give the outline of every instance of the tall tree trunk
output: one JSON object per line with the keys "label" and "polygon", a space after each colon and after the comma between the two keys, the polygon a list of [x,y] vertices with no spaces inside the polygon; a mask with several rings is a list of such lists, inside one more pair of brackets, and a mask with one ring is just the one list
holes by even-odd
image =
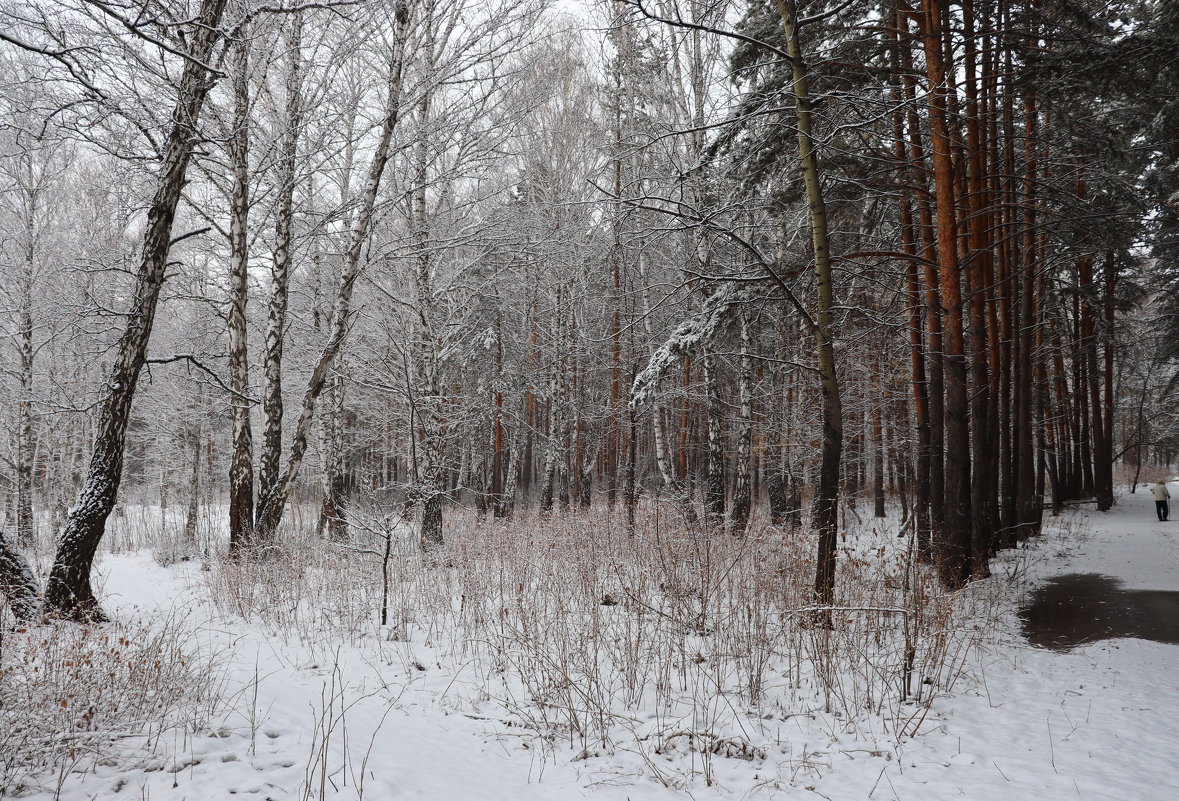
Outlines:
{"label": "tall tree trunk", "polygon": [[988,288],[987,319],[988,366],[990,377],[990,400],[985,431],[991,442],[991,463],[988,468],[991,503],[988,525],[992,552],[1000,546],[1002,505],[1001,474],[1005,456],[1004,449],[1010,420],[1009,413],[1004,411],[1004,385],[1009,369],[1003,358],[1003,336],[1000,316],[1006,290],[1002,256],[1005,244],[1002,227],[1001,200],[1002,169],[999,141],[998,85],[1001,50],[995,30],[999,22],[995,5],[989,3],[984,5],[980,24],[982,29],[982,111],[986,144],[984,159],[987,163],[985,215],[983,225],[991,250],[984,282]]}
{"label": "tall tree trunk", "polygon": [[[1034,309],[1034,352],[1039,357],[1034,360],[1034,428],[1036,436],[1036,454],[1035,492],[1031,507],[1029,536],[1038,535],[1041,529],[1043,513],[1043,501],[1046,490],[1047,444],[1046,439],[1048,394],[1046,360],[1038,355],[1044,352],[1045,329],[1043,322],[1045,318],[1044,309],[1048,298],[1046,273],[1040,270],[1036,279],[1036,301]],[[1045,264],[1047,237],[1039,231],[1035,237],[1036,264]],[[1047,180],[1047,157],[1045,146],[1044,171],[1039,178],[1041,185]]]}
{"label": "tall tree trunk", "polygon": [[[559,356],[555,356],[549,377],[547,405],[546,440],[540,499],[540,511],[547,513],[552,511],[557,493],[556,485],[561,446],[561,427],[560,411],[562,406]],[[556,306],[560,305],[559,292]],[[554,331],[554,342],[558,339]]]}
{"label": "tall tree trunk", "polygon": [[751,339],[747,315],[743,312],[740,317],[741,355],[740,359],[739,392],[740,406],[735,488],[730,514],[730,534],[743,535],[748,526],[752,503],[751,469],[753,456],[752,449],[753,424],[752,413],[753,389],[753,369],[751,355]]}
{"label": "tall tree trunk", "polygon": [[[33,545],[35,532],[33,501],[33,476],[34,444],[32,407],[34,358],[32,304],[33,285],[33,266],[32,225],[27,232],[30,237],[26,260],[25,284],[22,288],[19,315],[18,343],[20,358],[19,370],[20,394],[17,406],[16,489],[16,543],[19,548]],[[30,208],[30,219],[35,212]]]}
{"label": "tall tree trunk", "polygon": [[877,518],[886,518],[885,491],[885,442],[882,410],[885,400],[880,380],[879,353],[873,348],[870,358],[870,380],[872,393],[871,404],[871,420],[873,451],[873,515]]}
{"label": "tall tree trunk", "polygon": [[907,272],[911,364],[917,443],[915,506],[916,539],[918,555],[925,560],[931,558],[932,536],[930,509],[932,492],[931,471],[931,419],[923,349],[923,335],[920,317],[920,294],[917,261],[911,259]]}
{"label": "tall tree trunk", "polygon": [[337,372],[328,381],[325,399],[321,413],[323,420],[323,479],[320,529],[326,530],[328,538],[337,542],[348,542],[349,532],[347,513],[347,479],[344,461],[344,380],[343,373]]}
{"label": "tall tree trunk", "polygon": [[343,344],[349,328],[353,288],[362,266],[362,258],[371,227],[382,177],[391,154],[392,135],[400,119],[405,42],[410,18],[410,7],[406,0],[401,0],[394,8],[395,31],[393,49],[388,67],[386,103],[380,133],[352,227],[333,310],[329,337],[309,377],[287,461],[286,470],[271,487],[264,488],[259,503],[256,528],[260,539],[272,540],[283,515],[292,488],[300,472],[318,399],[324,387],[330,369]]}
{"label": "tall tree trunk", "polygon": [[[413,155],[414,181],[411,203],[413,234],[417,250],[414,275],[414,285],[416,318],[414,328],[415,345],[414,376],[418,424],[420,435],[418,450],[420,485],[418,489],[423,501],[423,510],[418,541],[424,550],[435,548],[443,543],[443,522],[444,470],[442,449],[443,419],[439,365],[441,346],[435,318],[434,267],[431,252],[431,222],[427,203],[428,173],[431,146],[430,133],[432,120],[432,88],[423,89],[417,105],[418,122],[421,130]],[[420,57],[427,74],[433,72],[435,57],[433,37],[427,36]]]}
{"label": "tall tree trunk", "polygon": [[[902,249],[908,258],[905,272],[910,350],[911,385],[914,403],[914,419],[917,435],[914,510],[915,537],[918,553],[922,559],[930,559],[931,533],[930,510],[931,482],[930,466],[931,454],[931,425],[929,407],[929,389],[926,375],[920,269],[918,255],[917,232],[909,193],[903,190],[899,195],[899,205]],[[893,70],[901,84],[892,92],[895,108],[893,119],[894,153],[903,177],[902,183],[925,181],[918,171],[923,167],[910,152],[905,131],[905,117],[915,120],[915,112],[906,113],[901,102],[913,104],[912,71],[909,57],[906,43],[901,40],[901,30],[907,28],[905,13],[898,7],[895,17],[893,61]]]}
{"label": "tall tree trunk", "polygon": [[928,114],[936,200],[939,286],[944,317],[945,435],[946,457],[944,506],[945,510],[945,528],[937,547],[937,563],[942,580],[947,587],[960,587],[969,576],[971,568],[969,404],[956,219],[956,196],[952,152],[953,144],[948,121],[948,108],[953,90],[943,48],[944,0],[922,0],[922,29],[927,73],[931,90]]}
{"label": "tall tree trunk", "polygon": [[627,114],[629,93],[627,79],[633,71],[634,54],[630,42],[630,24],[624,20],[611,31],[616,53],[612,65],[613,76],[612,169],[615,202],[611,219],[612,244],[609,256],[612,292],[610,299],[610,391],[606,430],[605,467],[608,507],[613,510],[619,483],[619,467],[622,461],[622,378],[622,270],[625,253],[622,238],[623,214],[622,194],[624,171],[624,151],[630,147],[625,138],[624,126],[633,118]]}
{"label": "tall tree trunk", "polygon": [[[1005,81],[1000,104],[1000,120],[995,124],[1002,129],[1002,160],[1000,194],[1001,227],[998,232],[1000,244],[999,320],[1003,368],[999,400],[1001,419],[999,494],[1001,502],[1001,523],[997,546],[1001,548],[1013,547],[1017,538],[1019,519],[1018,484],[1022,371],[1021,359],[1022,275],[1019,232],[1021,223],[1017,197],[1017,181],[1015,118],[1015,96],[1008,77]],[[998,39],[1001,54],[996,57],[1001,63],[999,71],[1008,76],[1016,75],[1012,50],[1005,36]],[[1010,8],[1007,0],[999,0],[1000,27],[1010,29]]]}
{"label": "tall tree trunk", "polygon": [[295,13],[290,20],[290,28],[286,43],[287,60],[285,82],[285,119],[281,137],[277,179],[278,189],[278,206],[275,224],[276,243],[270,270],[271,287],[265,343],[262,403],[264,419],[263,440],[258,466],[258,483],[264,490],[274,486],[278,479],[282,453],[283,402],[282,391],[282,367],[293,243],[294,199],[299,132],[303,121],[301,77],[302,67],[301,57],[302,13]]}
{"label": "tall tree trunk", "polygon": [[105,523],[114,505],[122,474],[127,425],[140,371],[145,362],[159,295],[166,271],[175,214],[194,145],[199,138],[195,129],[212,80],[206,65],[221,34],[220,24],[226,0],[204,0],[188,38],[189,46],[161,165],[156,191],[148,208],[141,259],[128,323],[116,346],[116,355],[105,385],[110,390],[100,406],[88,477],[60,535],[56,557],[45,590],[45,604],[50,614],[77,620],[104,620],[90,582],[93,559],[105,531]]}
{"label": "tall tree trunk", "polygon": [[1034,391],[1034,362],[1039,356],[1034,350],[1036,327],[1036,275],[1037,267],[1035,243],[1038,169],[1037,150],[1037,113],[1035,100],[1030,86],[1025,101],[1025,149],[1026,159],[1022,205],[1024,209],[1019,316],[1019,357],[1016,361],[1015,480],[1015,535],[1020,539],[1031,536],[1036,528],[1033,522],[1037,519],[1035,432],[1033,425],[1035,404]]}
{"label": "tall tree trunk", "polygon": [[[626,457],[624,473],[624,500],[626,528],[628,535],[634,536],[636,529],[637,502],[638,498],[637,467],[637,427],[636,412],[634,404],[627,404],[626,420],[627,424]],[[631,382],[632,386],[634,376],[632,371]]]}
{"label": "tall tree trunk", "polygon": [[35,447],[33,422],[34,362],[35,357],[33,307],[38,249],[38,218],[41,213],[41,197],[46,188],[44,181],[37,174],[32,153],[25,153],[18,159],[23,172],[20,190],[24,229],[24,271],[19,280],[19,307],[17,311],[17,345],[19,353],[18,375],[20,391],[17,407],[15,483],[16,528],[15,537],[17,547],[25,548],[34,544],[36,530],[33,504]]}
{"label": "tall tree trunk", "polygon": [[187,449],[191,457],[190,485],[188,489],[188,500],[185,517],[183,543],[189,555],[195,555],[197,543],[197,527],[200,508],[202,447],[204,438],[204,428],[203,423],[206,412],[205,408],[203,384],[197,384],[193,401],[188,410],[189,417],[187,431],[182,443]]}
{"label": "tall tree trunk", "polygon": [[887,437],[889,444],[889,451],[892,468],[890,475],[895,471],[898,495],[900,499],[902,520],[910,519],[911,505],[910,486],[912,482],[912,461],[905,453],[906,447],[902,444],[900,432],[908,427],[910,418],[908,399],[900,392],[894,392],[897,396],[895,422],[889,426]]}
{"label": "tall tree trunk", "polygon": [[190,431],[189,442],[191,449],[192,466],[187,507],[186,511],[183,542],[192,554],[196,552],[197,536],[197,528],[199,519],[201,484],[201,475],[200,468],[203,439],[203,433],[201,425],[197,422]]}
{"label": "tall tree trunk", "polygon": [[713,531],[719,531],[724,524],[726,500],[725,464],[722,419],[722,409],[714,359],[706,352],[701,361],[706,394],[708,399],[707,422],[707,433],[708,443],[706,467],[705,508],[705,517]]}
{"label": "tall tree trunk", "polygon": [[987,319],[992,255],[984,210],[987,151],[984,141],[985,128],[980,117],[977,70],[978,55],[975,32],[973,0],[963,0],[964,39],[966,152],[963,165],[966,169],[967,209],[966,231],[969,289],[970,378],[969,405],[973,470],[967,473],[970,497],[970,560],[967,568],[974,579],[989,576],[989,558],[993,550],[991,467],[993,457],[988,425],[991,386],[988,359]]}
{"label": "tall tree trunk", "polygon": [[519,480],[522,467],[521,462],[521,457],[524,451],[526,426],[518,423],[515,435],[509,448],[509,455],[505,475],[504,489],[497,499],[494,513],[496,517],[508,517],[513,513]]}
{"label": "tall tree trunk", "polygon": [[[928,365],[927,379],[924,385],[928,424],[927,462],[929,479],[929,537],[918,532],[918,553],[923,558],[933,559],[933,542],[943,539],[945,511],[944,501],[945,469],[944,405],[945,401],[942,307],[937,268],[938,253],[926,164],[926,156],[920,119],[917,111],[916,80],[912,56],[908,47],[901,46],[902,85],[906,102],[909,133],[909,160],[913,168],[913,179],[917,186],[917,225],[913,227],[916,252],[920,253],[921,276],[924,287],[924,305],[927,340],[923,365]],[[898,31],[908,31],[904,15],[898,14]]]}
{"label": "tall tree trunk", "polygon": [[[1074,294],[1073,303],[1073,336],[1074,390],[1076,394],[1078,418],[1079,470],[1081,477],[1081,490],[1077,497],[1094,498],[1094,450],[1101,433],[1091,426],[1096,421],[1100,427],[1101,411],[1093,409],[1091,391],[1099,386],[1095,381],[1096,353],[1094,349],[1092,331],[1093,323],[1088,304]],[[1080,260],[1079,268],[1084,267],[1089,276],[1091,289],[1091,263],[1087,257]],[[1091,329],[1086,337],[1086,328]]]}
{"label": "tall tree trunk", "polygon": [[1078,490],[1073,455],[1076,450],[1075,443],[1070,441],[1074,434],[1074,416],[1072,410],[1072,393],[1070,392],[1064,362],[1064,352],[1058,325],[1050,323],[1052,360],[1053,366],[1053,386],[1056,395],[1054,428],[1055,432],[1053,447],[1049,460],[1055,469],[1053,504],[1053,514],[1059,514],[1065,494],[1070,498],[1078,498]]}
{"label": "tall tree trunk", "polygon": [[248,35],[243,31],[240,40],[234,44],[232,85],[234,104],[231,133],[228,146],[233,177],[230,201],[229,263],[230,303],[228,319],[230,382],[234,395],[231,399],[232,456],[229,471],[229,508],[230,524],[229,551],[232,556],[250,546],[253,535],[254,501],[251,404],[247,399],[249,390],[249,372],[246,312],[248,293],[249,253],[248,223],[249,201],[249,46]]}
{"label": "tall tree trunk", "polygon": [[[791,60],[792,88],[795,99],[796,133],[806,194],[818,295],[814,327],[822,400],[822,444],[819,483],[814,503],[813,523],[818,533],[818,548],[813,599],[820,606],[831,606],[834,598],[837,540],[839,485],[843,438],[841,402],[832,336],[834,297],[825,203],[812,128],[812,116],[808,69],[803,57],[799,37],[796,0],[775,0],[784,28],[788,54]],[[821,613],[820,622],[831,626],[830,613]]]}
{"label": "tall tree trunk", "polygon": [[[791,471],[790,426],[790,417],[793,405],[793,389],[794,375],[775,370],[771,375],[771,397],[782,399],[770,408],[771,430],[774,443],[774,451],[767,470],[767,495],[769,506],[770,524],[776,527],[785,527],[791,517],[792,509],[788,492],[788,482]],[[788,348],[793,344],[790,340],[789,318],[782,316],[776,338],[777,349],[785,358],[789,353]]]}
{"label": "tall tree trunk", "polygon": [[1103,442],[1104,449],[1100,455],[1097,502],[1098,511],[1106,511],[1112,507],[1115,501],[1113,482],[1114,440],[1114,416],[1116,404],[1114,393],[1115,324],[1117,268],[1114,253],[1110,252],[1106,256],[1104,267],[1103,296],[1104,341],[1103,378],[1104,390],[1103,427],[1105,434]]}

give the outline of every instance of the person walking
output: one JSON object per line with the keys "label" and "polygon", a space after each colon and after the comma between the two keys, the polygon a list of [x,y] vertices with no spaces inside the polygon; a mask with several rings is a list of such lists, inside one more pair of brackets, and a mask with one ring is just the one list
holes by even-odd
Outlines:
{"label": "person walking", "polygon": [[1156,511],[1159,521],[1167,521],[1169,517],[1169,505],[1168,500],[1170,496],[1169,492],[1164,480],[1160,479],[1152,488],[1151,491],[1156,504]]}

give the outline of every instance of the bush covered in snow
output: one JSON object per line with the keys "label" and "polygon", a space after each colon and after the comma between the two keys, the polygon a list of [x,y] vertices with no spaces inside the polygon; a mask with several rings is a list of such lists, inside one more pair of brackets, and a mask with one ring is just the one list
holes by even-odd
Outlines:
{"label": "bush covered in snow", "polygon": [[63,780],[68,774],[87,771],[96,765],[129,766],[149,760],[162,736],[199,727],[215,712],[219,699],[219,675],[212,658],[188,648],[190,633],[179,619],[171,618],[152,625],[112,624],[99,626],[51,625],[14,628],[8,620],[0,624],[0,795],[20,792],[33,775],[43,781],[48,770]]}

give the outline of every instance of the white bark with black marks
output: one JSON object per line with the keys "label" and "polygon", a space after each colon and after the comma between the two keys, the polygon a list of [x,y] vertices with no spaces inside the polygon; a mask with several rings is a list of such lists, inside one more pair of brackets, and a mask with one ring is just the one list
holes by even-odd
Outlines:
{"label": "white bark with black marks", "polygon": [[706,352],[701,361],[706,394],[708,399],[707,420],[707,452],[705,494],[705,516],[711,527],[718,531],[723,528],[725,521],[726,493],[724,439],[723,432],[723,411],[716,374],[716,367],[712,356]]}
{"label": "white bark with black marks", "polygon": [[20,394],[17,410],[16,517],[16,541],[22,548],[33,544],[35,531],[33,505],[33,481],[34,437],[32,408],[34,355],[32,306],[34,250],[31,241],[32,230],[30,225],[30,240],[26,262],[27,271],[22,289],[18,341],[20,356],[19,372]]}
{"label": "white bark with black marks", "polygon": [[736,460],[736,481],[730,513],[730,533],[737,535],[744,534],[748,526],[752,505],[752,442],[753,430],[752,409],[753,387],[753,371],[751,353],[751,336],[747,315],[743,312],[740,317],[740,330],[741,348],[739,384],[740,414],[740,427],[738,433],[738,448]]}
{"label": "white bark with black marks", "polygon": [[348,542],[349,532],[347,513],[347,486],[344,459],[344,376],[338,372],[329,379],[322,414],[323,501],[321,507],[320,531],[325,531],[330,540],[341,542]]}
{"label": "white bark with black marks", "polygon": [[411,13],[410,4],[404,0],[396,5],[394,14],[395,30],[386,83],[386,104],[377,143],[352,227],[333,310],[329,337],[313,369],[305,391],[285,470],[270,487],[263,487],[258,506],[256,529],[259,539],[272,540],[282,519],[290,494],[302,466],[319,396],[323,390],[332,365],[344,343],[349,328],[353,289],[363,264],[364,249],[368,240],[381,181],[392,152],[392,136],[401,118],[402,84],[406,41]]}
{"label": "white bark with black marks", "polygon": [[281,139],[277,181],[279,198],[276,222],[276,241],[270,273],[271,283],[264,356],[264,386],[262,396],[264,426],[258,473],[260,488],[273,487],[278,478],[282,452],[282,427],[284,411],[282,393],[282,368],[293,244],[294,208],[299,132],[303,122],[301,45],[303,14],[297,13],[291,18],[287,41],[287,67],[285,79],[285,120]]}
{"label": "white bark with black marks", "polygon": [[49,614],[79,620],[105,619],[90,584],[93,559],[105,531],[105,523],[114,506],[122,474],[127,427],[138,378],[144,364],[171,245],[174,219],[194,145],[198,140],[197,123],[206,98],[215,80],[206,65],[221,34],[220,24],[227,0],[204,0],[187,36],[189,57],[185,61],[170,129],[163,153],[156,190],[148,209],[140,264],[136,273],[135,289],[125,328],[117,343],[114,360],[106,382],[107,394],[100,407],[88,476],[60,536],[55,561],[45,588],[45,603]]}
{"label": "white bark with black marks", "polygon": [[230,525],[229,548],[231,554],[250,546],[253,535],[254,495],[252,430],[250,417],[247,318],[249,250],[248,230],[249,196],[249,139],[250,105],[248,76],[250,43],[245,29],[233,46],[233,106],[232,127],[228,147],[233,178],[230,197],[229,263],[230,304],[228,321],[230,383],[233,394],[231,401],[232,454],[229,471],[229,517]]}

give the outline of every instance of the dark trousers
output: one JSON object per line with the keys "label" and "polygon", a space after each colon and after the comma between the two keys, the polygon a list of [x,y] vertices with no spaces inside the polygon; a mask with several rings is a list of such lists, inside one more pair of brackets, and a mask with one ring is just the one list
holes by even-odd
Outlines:
{"label": "dark trousers", "polygon": [[1156,512],[1160,521],[1167,521],[1169,517],[1169,505],[1167,500],[1160,500],[1156,502]]}

